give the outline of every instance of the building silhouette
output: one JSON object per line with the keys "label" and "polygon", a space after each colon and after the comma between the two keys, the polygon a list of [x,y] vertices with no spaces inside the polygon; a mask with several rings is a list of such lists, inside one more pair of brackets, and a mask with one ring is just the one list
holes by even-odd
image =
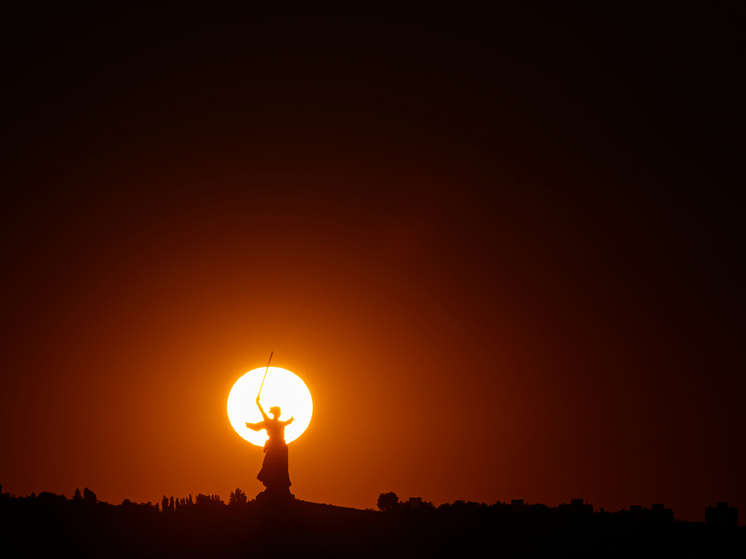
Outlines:
{"label": "building silhouette", "polygon": [[736,507],[729,506],[728,502],[718,502],[716,507],[708,506],[705,510],[705,524],[727,526],[738,526],[738,512]]}
{"label": "building silhouette", "polygon": [[584,503],[584,499],[580,498],[578,499],[572,499],[570,504],[563,503],[557,507],[559,511],[572,514],[591,515],[593,514],[593,504]]}
{"label": "building silhouette", "polygon": [[619,515],[626,516],[647,522],[660,523],[674,523],[674,514],[672,509],[667,508],[662,504],[653,504],[651,508],[644,507],[641,505],[634,505],[630,507],[629,511],[624,510],[620,511]]}
{"label": "building silhouette", "polygon": [[525,499],[512,499],[510,505],[510,510],[515,514],[521,514],[530,512],[535,505],[530,505],[523,500]]}

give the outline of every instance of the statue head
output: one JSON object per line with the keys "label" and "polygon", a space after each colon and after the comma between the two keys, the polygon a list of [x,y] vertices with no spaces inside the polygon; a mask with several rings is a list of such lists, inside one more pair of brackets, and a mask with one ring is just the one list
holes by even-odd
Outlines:
{"label": "statue head", "polygon": [[279,418],[281,414],[281,408],[278,406],[273,406],[269,408],[269,412],[273,415],[275,419]]}

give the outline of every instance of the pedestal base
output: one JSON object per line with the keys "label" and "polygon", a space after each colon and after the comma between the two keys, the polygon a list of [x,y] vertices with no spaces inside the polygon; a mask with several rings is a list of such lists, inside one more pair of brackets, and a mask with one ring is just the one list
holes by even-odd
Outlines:
{"label": "pedestal base", "polygon": [[287,489],[269,489],[269,488],[264,491],[259,493],[256,497],[256,502],[267,503],[280,503],[291,502],[295,500],[295,496]]}

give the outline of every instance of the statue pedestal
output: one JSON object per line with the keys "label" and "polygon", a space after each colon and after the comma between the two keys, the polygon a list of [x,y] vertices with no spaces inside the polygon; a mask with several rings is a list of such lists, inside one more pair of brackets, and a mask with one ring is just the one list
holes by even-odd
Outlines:
{"label": "statue pedestal", "polygon": [[264,491],[259,493],[256,497],[256,501],[262,503],[283,503],[295,501],[295,496],[291,493],[288,488],[280,489],[269,489],[269,488]]}

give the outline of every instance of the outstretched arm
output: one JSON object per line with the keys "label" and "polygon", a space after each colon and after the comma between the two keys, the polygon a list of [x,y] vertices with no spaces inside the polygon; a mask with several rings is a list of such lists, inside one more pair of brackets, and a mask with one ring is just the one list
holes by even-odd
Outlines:
{"label": "outstretched arm", "polygon": [[292,415],[291,418],[288,420],[281,422],[284,426],[290,425],[294,420],[294,418]]}
{"label": "outstretched arm", "polygon": [[257,396],[256,403],[262,415],[264,420],[267,421],[269,420],[269,417],[268,417],[260,403],[259,398],[259,396]]}

